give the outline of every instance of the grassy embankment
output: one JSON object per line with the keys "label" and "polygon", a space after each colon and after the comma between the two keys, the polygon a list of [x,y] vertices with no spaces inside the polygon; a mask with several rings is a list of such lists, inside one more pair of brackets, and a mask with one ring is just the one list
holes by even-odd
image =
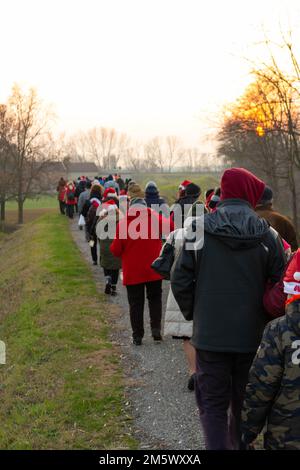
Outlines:
{"label": "grassy embankment", "polygon": [[[58,202],[56,196],[42,195],[40,197],[33,199],[26,199],[24,206],[24,222],[27,223],[32,221],[36,219],[47,212],[48,213],[52,212],[53,213],[58,212]],[[5,224],[7,231],[11,231],[15,229],[18,220],[18,216],[17,205],[16,201],[8,201],[6,205],[6,217]]]}
{"label": "grassy embankment", "polygon": [[0,449],[59,449],[132,448],[137,444],[130,436],[130,420],[123,408],[124,394],[121,371],[117,352],[108,339],[109,327],[107,321],[110,307],[97,292],[91,273],[71,238],[67,219],[55,214],[47,214],[9,236],[1,236],[0,243],[1,269],[0,274],[0,337],[7,345],[7,365],[0,365]]}

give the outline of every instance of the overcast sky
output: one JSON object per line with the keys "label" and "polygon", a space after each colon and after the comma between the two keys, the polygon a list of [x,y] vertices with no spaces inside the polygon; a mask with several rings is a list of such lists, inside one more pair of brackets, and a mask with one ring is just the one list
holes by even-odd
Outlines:
{"label": "overcast sky", "polygon": [[140,140],[157,135],[178,134],[188,146],[197,144],[213,129],[216,112],[228,101],[232,101],[241,94],[249,80],[248,71],[249,65],[242,57],[260,56],[259,47],[254,45],[262,38],[262,25],[275,38],[281,27],[286,30],[289,25],[297,32],[300,25],[300,0],[59,0],[0,0],[1,25],[0,30],[1,58],[0,99],[5,100],[14,82],[35,86],[40,96],[46,101],[53,104],[58,117],[58,129],[70,132],[99,125],[113,127]]}

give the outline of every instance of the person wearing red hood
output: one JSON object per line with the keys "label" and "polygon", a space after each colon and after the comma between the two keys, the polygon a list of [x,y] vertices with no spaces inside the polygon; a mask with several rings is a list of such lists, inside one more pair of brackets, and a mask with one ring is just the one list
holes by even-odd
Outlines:
{"label": "person wearing red hood", "polygon": [[285,259],[282,243],[277,233],[271,229],[265,220],[258,217],[254,210],[263,192],[265,184],[253,174],[242,168],[231,168],[224,172],[221,182],[221,200],[218,204],[217,210],[204,216],[204,237],[203,244],[192,249],[190,242],[185,244],[176,262],[171,278],[171,287],[180,309],[186,319],[193,320],[193,336],[191,341],[197,352],[197,372],[195,384],[196,396],[207,450],[239,449],[242,445],[240,428],[242,404],[249,370],[262,336],[267,319],[263,306],[263,296],[267,282],[277,283],[284,269]]}

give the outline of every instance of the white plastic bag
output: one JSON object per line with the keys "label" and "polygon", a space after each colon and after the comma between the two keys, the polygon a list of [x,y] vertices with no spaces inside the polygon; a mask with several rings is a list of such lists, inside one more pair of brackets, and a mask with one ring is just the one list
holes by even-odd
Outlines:
{"label": "white plastic bag", "polygon": [[85,220],[83,215],[80,215],[79,218],[78,222],[78,226],[85,226]]}

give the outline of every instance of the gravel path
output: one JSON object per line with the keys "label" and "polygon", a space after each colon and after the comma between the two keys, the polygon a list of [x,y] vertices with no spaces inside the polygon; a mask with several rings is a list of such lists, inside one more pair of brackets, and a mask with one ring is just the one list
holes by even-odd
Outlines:
{"label": "gravel path", "polygon": [[[119,313],[113,321],[112,330],[112,340],[120,347],[122,363],[129,384],[126,391],[128,399],[126,404],[134,418],[133,431],[142,449],[162,449],[183,450],[204,449],[204,444],[194,394],[187,390],[188,373],[181,343],[168,337],[161,343],[154,343],[150,334],[148,309],[145,310],[145,336],[141,348],[131,345],[131,331],[129,319],[126,291],[119,280],[118,297],[109,298],[109,302],[117,304]],[[79,230],[76,218],[71,225],[71,230],[73,237],[84,257],[91,266],[97,286],[102,292],[104,288],[104,280],[101,267],[91,265],[90,249],[84,237],[84,232]],[[164,306],[165,306],[169,285],[164,281]]]}

